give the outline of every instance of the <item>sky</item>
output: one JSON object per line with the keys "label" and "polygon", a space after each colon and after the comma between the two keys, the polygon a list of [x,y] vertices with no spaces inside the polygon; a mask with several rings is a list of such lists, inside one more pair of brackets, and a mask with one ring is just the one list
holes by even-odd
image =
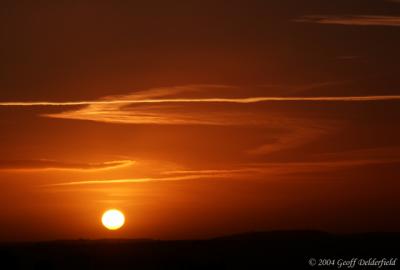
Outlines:
{"label": "sky", "polygon": [[[61,239],[134,238],[177,239],[204,238],[250,231],[305,229],[341,232],[399,231],[400,151],[400,1],[370,0],[325,0],[171,1],[19,1],[1,1],[0,9],[0,241],[35,241]],[[126,215],[126,224],[118,231],[108,232],[100,223],[102,213],[109,208],[119,208]]]}

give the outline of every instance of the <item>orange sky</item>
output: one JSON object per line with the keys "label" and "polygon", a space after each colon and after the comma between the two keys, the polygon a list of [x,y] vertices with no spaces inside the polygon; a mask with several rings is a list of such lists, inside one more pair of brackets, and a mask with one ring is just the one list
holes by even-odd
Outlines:
{"label": "orange sky", "polygon": [[[75,3],[44,1],[39,4],[20,1],[3,2],[0,13],[2,60],[0,64],[0,181],[1,241],[121,237],[175,239],[208,237],[238,232],[283,229],[315,229],[344,232],[375,231],[399,231],[400,221],[396,214],[400,209],[399,193],[400,133],[400,80],[397,72],[400,68],[400,4],[393,1],[363,1],[357,4],[340,0],[322,4],[318,1],[286,1],[234,1],[228,5],[217,1],[184,1],[126,3],[122,1],[82,1]],[[101,214],[108,208],[119,208],[126,214],[126,224],[120,231],[108,232],[100,223]]]}

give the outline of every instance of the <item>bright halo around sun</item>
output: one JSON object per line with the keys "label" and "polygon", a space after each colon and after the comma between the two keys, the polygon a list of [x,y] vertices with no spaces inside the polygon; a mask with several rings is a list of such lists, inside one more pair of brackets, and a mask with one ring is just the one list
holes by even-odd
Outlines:
{"label": "bright halo around sun", "polygon": [[112,230],[117,230],[121,228],[124,224],[125,223],[125,219],[124,214],[120,211],[116,209],[111,209],[104,212],[104,214],[102,216],[102,223],[107,229]]}

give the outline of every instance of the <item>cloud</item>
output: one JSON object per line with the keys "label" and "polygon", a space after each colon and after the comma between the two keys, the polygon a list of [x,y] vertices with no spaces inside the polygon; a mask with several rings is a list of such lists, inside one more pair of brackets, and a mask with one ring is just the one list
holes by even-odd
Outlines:
{"label": "cloud", "polygon": [[[312,118],[305,118],[287,111],[275,111],[262,103],[277,102],[288,104],[302,102],[373,102],[391,100],[400,100],[400,95],[337,96],[262,96],[256,95],[254,89],[247,89],[224,85],[188,85],[182,86],[157,88],[140,91],[125,95],[113,96],[107,96],[100,99],[91,101],[64,102],[28,102],[0,103],[0,106],[64,106],[81,105],[58,113],[45,114],[44,116],[59,119],[82,120],[106,123],[129,124],[186,125],[251,125],[264,126],[276,130],[278,134],[269,134],[265,143],[247,151],[250,155],[264,155],[283,150],[304,145],[328,133],[337,128],[337,123],[324,119],[317,115]],[[297,87],[289,86],[286,92],[312,89],[328,85],[337,84],[337,82],[324,82]],[[264,94],[266,86],[260,86]],[[243,97],[244,92],[249,96]],[[269,91],[272,86],[267,86]]]}
{"label": "cloud", "polygon": [[159,182],[182,181],[199,179],[206,178],[210,179],[211,178],[226,178],[230,176],[226,174],[201,174],[197,175],[191,175],[171,177],[159,177],[139,178],[123,179],[101,180],[78,181],[59,183],[55,184],[45,185],[45,187],[70,186],[85,185],[93,185],[116,184],[138,183]]}
{"label": "cloud", "polygon": [[371,101],[400,100],[400,95],[378,95],[356,96],[323,96],[309,97],[295,96],[291,97],[277,96],[261,96],[253,97],[231,98],[221,98],[217,97],[205,98],[189,98],[145,99],[128,99],[129,95],[122,99],[117,99],[120,97],[116,97],[116,99],[87,101],[59,102],[38,101],[28,102],[0,102],[0,106],[62,106],[96,105],[114,105],[123,106],[131,104],[143,104],[184,103],[224,103],[245,104],[280,101],[322,101],[343,102]]}
{"label": "cloud", "polygon": [[[129,105],[164,104],[206,103],[222,103],[247,104],[268,102],[313,101],[323,101],[342,102],[351,101],[355,102],[360,101],[373,101],[396,100],[400,100],[400,95],[378,95],[356,96],[317,96],[313,97],[305,96],[258,96],[236,97],[219,97],[214,95],[213,97],[179,97],[179,94],[196,93],[212,93],[217,92],[222,89],[229,90],[238,89],[237,87],[222,85],[188,85],[186,86],[181,86],[157,88],[136,92],[128,95],[108,96],[97,100],[77,101],[54,102],[48,101],[32,101],[0,102],[0,106],[65,106],[99,106],[99,108],[109,108],[106,106],[124,107]],[[332,82],[319,83],[313,84],[300,87],[299,89],[311,89],[333,84]]]}
{"label": "cloud", "polygon": [[305,16],[299,19],[294,20],[297,22],[301,22],[323,24],[345,25],[366,26],[383,26],[400,27],[400,16],[387,16],[365,15],[346,15],[342,16],[320,15],[311,15],[309,16]]}
{"label": "cloud", "polygon": [[[287,104],[302,102],[373,102],[391,100],[400,100],[400,95],[339,96],[262,96],[253,94],[259,92],[274,91],[272,86],[260,86],[258,90],[244,88],[225,85],[188,85],[182,86],[156,88],[140,91],[125,95],[113,96],[107,96],[100,99],[91,101],[64,102],[34,102],[0,103],[4,106],[62,106],[81,105],[58,113],[45,114],[44,116],[59,119],[82,120],[106,123],[129,124],[186,125],[249,125],[264,126],[276,130],[279,134],[269,134],[266,143],[248,150],[247,154],[256,155],[265,155],[282,150],[300,146],[312,141],[336,128],[336,124],[327,120],[321,121],[320,117],[316,116],[311,119],[306,119],[287,111],[273,111],[263,104],[269,102],[278,102]],[[299,86],[288,86],[285,93],[328,86],[339,82],[323,82]],[[279,86],[280,93],[283,86]],[[243,97],[244,92],[247,96]]]}
{"label": "cloud", "polygon": [[132,165],[136,162],[135,161],[129,160],[123,160],[111,161],[99,163],[81,163],[63,162],[51,160],[39,159],[41,160],[0,160],[0,170],[3,171],[19,172],[30,171],[43,171],[62,170],[85,171],[95,171],[112,169],[124,167]]}
{"label": "cloud", "polygon": [[363,166],[367,166],[394,163],[400,163],[400,158],[395,158],[391,159],[366,159],[344,160],[317,161],[303,162],[286,162],[266,163],[244,164],[240,164],[233,169],[226,168],[222,169],[185,170],[166,171],[155,177],[132,178],[126,179],[85,180],[65,182],[45,185],[41,187],[61,187],[91,185],[104,185],[127,184],[143,183],[164,182],[190,181],[197,180],[207,180],[224,179],[231,180],[258,179],[262,178],[265,179],[269,176],[280,176],[296,175],[303,173],[310,173],[330,171],[337,171],[341,169]]}
{"label": "cloud", "polygon": [[[43,115],[52,118],[82,120],[110,123],[135,124],[165,124],[226,125],[269,124],[277,119],[276,115],[266,115],[259,112],[255,112],[243,106],[254,104],[270,102],[360,102],[394,100],[400,100],[400,95],[343,96],[319,96],[311,97],[287,96],[283,97],[273,96],[259,96],[255,95],[243,97],[243,93],[249,93],[253,91],[230,86],[218,85],[190,85],[184,86],[170,87],[151,89],[121,96],[109,96],[95,101],[79,102],[72,104],[85,106],[58,113]],[[0,103],[4,106],[17,106],[21,103]],[[71,105],[71,103],[50,103],[59,106]],[[50,104],[48,103],[23,103],[28,106],[38,104]]]}
{"label": "cloud", "polygon": [[371,148],[351,150],[339,152],[319,154],[318,158],[322,160],[329,160],[333,159],[340,160],[360,160],[364,159],[373,160],[380,160],[384,162],[386,161],[388,162],[394,160],[400,160],[400,147],[393,146],[395,147],[387,147]]}
{"label": "cloud", "polygon": [[[224,85],[188,85],[183,86],[155,88],[117,96],[107,96],[94,101],[62,102],[50,103],[46,102],[32,103],[23,102],[11,103],[0,103],[4,106],[35,106],[39,104],[45,106],[62,106],[81,105],[62,112],[47,114],[43,116],[59,119],[82,120],[106,123],[129,124],[188,125],[238,125],[266,127],[274,131],[265,135],[265,142],[248,148],[246,153],[255,156],[261,156],[305,145],[339,128],[339,122],[331,119],[324,119],[319,115],[301,115],[289,110],[274,110],[272,106],[268,106],[263,103],[272,102],[281,102],[287,106],[291,103],[306,102],[318,103],[323,102],[373,102],[391,100],[400,100],[400,95],[339,96],[286,96],[282,97],[272,96],[260,96],[253,93],[271,91],[272,86],[260,86],[262,91]],[[83,165],[79,164],[66,164],[48,161],[34,162],[30,161],[23,164],[28,168],[37,170],[50,168],[67,169],[95,169],[112,167],[116,164]],[[328,86],[339,82],[325,82],[294,87],[289,85],[285,93]],[[245,92],[248,97],[242,97]]]}
{"label": "cloud", "polygon": [[[400,100],[400,95],[339,96],[270,96],[256,95],[254,89],[244,89],[237,87],[222,85],[188,85],[182,86],[157,88],[141,91],[126,95],[109,96],[96,100],[87,101],[55,102],[42,101],[34,102],[0,102],[0,106],[47,106],[74,107],[69,110],[57,113],[46,114],[42,116],[60,119],[83,120],[107,123],[134,124],[168,124],[181,125],[185,124],[200,125],[229,125],[270,124],[283,116],[261,113],[245,105],[261,104],[269,102],[291,103],[304,102],[365,102],[395,100]],[[297,89],[307,90],[333,84],[335,82],[326,82],[303,86]],[[289,87],[286,92],[297,88]],[[244,92],[248,96],[243,96]],[[268,91],[271,91],[269,86]]]}
{"label": "cloud", "polygon": [[319,126],[307,124],[300,125],[294,121],[293,121],[292,125],[288,126],[292,129],[285,133],[279,134],[273,142],[261,145],[253,149],[248,150],[247,153],[251,155],[266,155],[275,152],[296,147],[306,144],[328,133],[333,128],[331,127],[321,125]]}

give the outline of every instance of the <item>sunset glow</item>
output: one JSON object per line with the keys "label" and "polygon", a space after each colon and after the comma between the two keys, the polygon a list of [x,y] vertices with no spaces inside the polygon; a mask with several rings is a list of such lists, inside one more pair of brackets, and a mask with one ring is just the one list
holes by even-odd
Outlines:
{"label": "sunset glow", "polygon": [[122,238],[177,239],[203,239],[244,232],[286,230],[311,230],[333,232],[400,231],[400,219],[392,213],[400,212],[400,26],[400,1],[392,0],[318,0],[181,1],[49,1],[13,1],[0,2],[0,34],[1,39],[0,85],[0,242]]}

